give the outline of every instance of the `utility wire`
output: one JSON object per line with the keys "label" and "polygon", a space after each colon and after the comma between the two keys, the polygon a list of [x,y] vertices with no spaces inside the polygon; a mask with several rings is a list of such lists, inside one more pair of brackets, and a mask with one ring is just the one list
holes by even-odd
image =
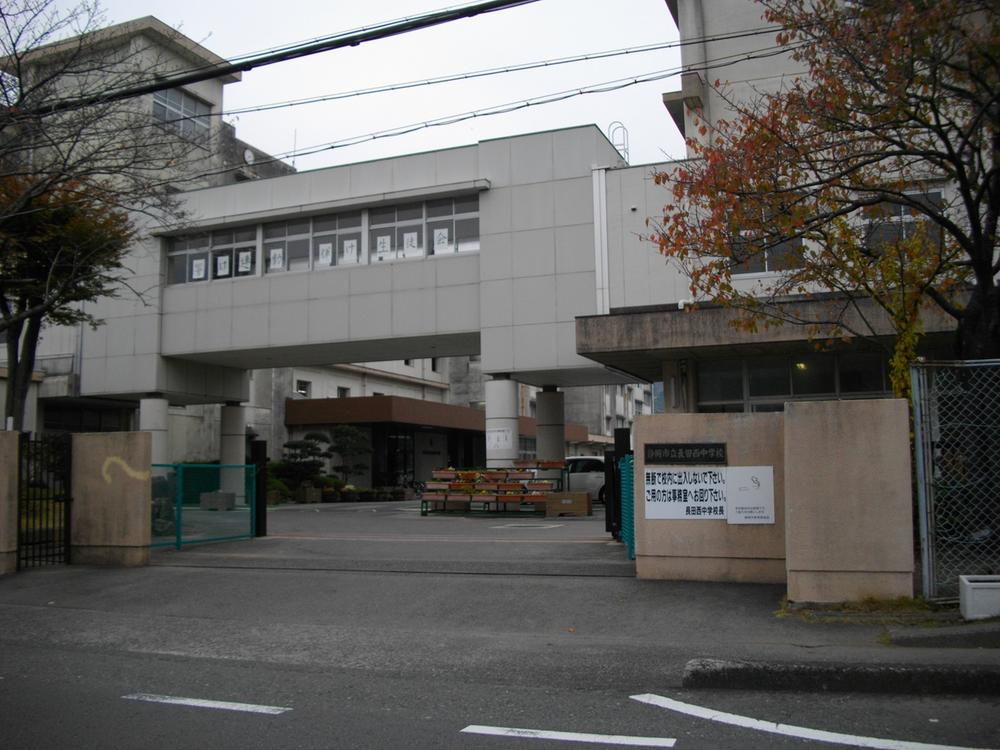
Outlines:
{"label": "utility wire", "polygon": [[357,46],[365,42],[386,38],[462,19],[509,8],[533,3],[539,0],[486,0],[475,4],[426,14],[351,33],[339,35],[310,44],[299,46],[239,62],[208,66],[190,73],[172,76],[153,82],[96,95],[58,101],[38,108],[31,114],[44,115],[126,99],[250,70],[255,68],[349,46]]}
{"label": "utility wire", "polygon": [[[686,72],[706,72],[731,66],[742,62],[773,57],[793,51],[797,46],[779,46],[775,45],[746,53],[721,57],[693,66],[682,66],[569,90],[452,115],[366,134],[361,134],[321,144],[272,155],[269,160],[257,163],[261,164],[314,154],[377,140],[405,135],[421,130],[453,124],[476,118],[483,118],[566,100],[588,94],[605,93],[667,78]],[[201,173],[179,181],[194,181],[242,169],[241,164],[217,170]]]}
{"label": "utility wire", "polygon": [[[410,81],[298,99],[275,102],[228,110],[223,115],[234,115],[278,109],[374,94],[391,92],[426,86],[474,79],[509,73],[526,71],[563,65],[679,48],[700,40],[688,40],[683,42],[677,41],[580,54],[567,57],[522,63]],[[707,41],[723,41],[775,32],[773,27],[762,28],[703,38]]]}

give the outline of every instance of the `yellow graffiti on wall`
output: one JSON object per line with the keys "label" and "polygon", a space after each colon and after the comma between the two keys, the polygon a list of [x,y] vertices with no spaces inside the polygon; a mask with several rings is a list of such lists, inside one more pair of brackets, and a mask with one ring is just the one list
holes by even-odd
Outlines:
{"label": "yellow graffiti on wall", "polygon": [[122,471],[128,476],[134,479],[144,481],[149,480],[150,476],[149,470],[141,471],[133,468],[122,458],[118,456],[110,456],[104,461],[101,473],[106,483],[111,484],[112,480],[110,472],[110,467],[115,464],[121,467]]}

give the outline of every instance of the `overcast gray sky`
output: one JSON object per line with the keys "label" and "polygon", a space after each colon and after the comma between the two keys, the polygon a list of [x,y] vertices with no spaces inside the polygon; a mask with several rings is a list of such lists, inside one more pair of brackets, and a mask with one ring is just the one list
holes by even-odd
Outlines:
{"label": "overcast gray sky", "polygon": [[[677,41],[677,30],[663,0],[541,0],[534,3],[366,44],[248,71],[241,82],[226,87],[226,111],[508,65]],[[230,116],[239,137],[273,154],[304,150],[350,138],[573,89],[676,70],[681,57],[677,48],[407,90]],[[676,87],[676,78],[665,78],[612,92],[573,97],[567,100],[356,145],[337,147],[295,160],[299,170],[472,143],[484,139],[583,124],[596,124],[607,134],[612,121],[621,121],[628,130],[631,164],[643,164],[683,156],[683,143],[661,102],[661,93]],[[456,5],[445,0],[315,0],[216,2],[201,0],[101,0],[109,24],[153,14],[224,58],[232,57]]]}

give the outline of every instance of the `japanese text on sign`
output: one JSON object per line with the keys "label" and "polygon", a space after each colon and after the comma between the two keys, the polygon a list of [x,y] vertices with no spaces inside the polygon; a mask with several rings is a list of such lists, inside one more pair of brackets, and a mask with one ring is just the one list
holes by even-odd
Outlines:
{"label": "japanese text on sign", "polygon": [[646,444],[644,454],[646,465],[665,465],[669,466],[684,465],[704,465],[719,464],[723,465],[727,464],[726,443],[672,443],[670,444]]}
{"label": "japanese text on sign", "polygon": [[726,475],[724,470],[714,467],[687,467],[666,469],[645,469],[645,483],[646,519],[656,519],[715,518],[722,519],[726,517]]}

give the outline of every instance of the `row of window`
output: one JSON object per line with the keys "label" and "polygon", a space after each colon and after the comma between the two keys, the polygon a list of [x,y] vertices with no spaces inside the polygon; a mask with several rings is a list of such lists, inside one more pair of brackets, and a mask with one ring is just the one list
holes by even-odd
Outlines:
{"label": "row of window", "polygon": [[478,194],[467,197],[445,199],[255,225],[172,238],[168,252],[168,283],[175,284],[294,271],[317,270],[334,267],[370,264],[394,260],[475,251],[479,250]]}
{"label": "row of window", "polygon": [[[917,231],[933,229],[936,233],[929,237],[930,241],[941,243],[940,228],[932,229],[919,210],[906,205],[884,202],[863,209],[863,222],[860,227],[862,244],[874,254],[880,253],[887,247],[914,236]],[[751,274],[789,270],[800,266],[803,243],[802,239],[793,239],[778,244],[761,252],[749,253],[748,249],[737,244],[733,249],[733,257],[736,262],[732,269],[732,274]],[[932,210],[940,210],[943,204],[942,195],[939,191],[908,195],[911,200]]]}
{"label": "row of window", "polygon": [[795,357],[770,357],[700,361],[697,368],[698,410],[704,412],[732,412],[782,410],[784,400],[824,397],[829,398],[884,394],[888,391],[886,360],[881,354],[857,352],[840,354],[820,354]]}

